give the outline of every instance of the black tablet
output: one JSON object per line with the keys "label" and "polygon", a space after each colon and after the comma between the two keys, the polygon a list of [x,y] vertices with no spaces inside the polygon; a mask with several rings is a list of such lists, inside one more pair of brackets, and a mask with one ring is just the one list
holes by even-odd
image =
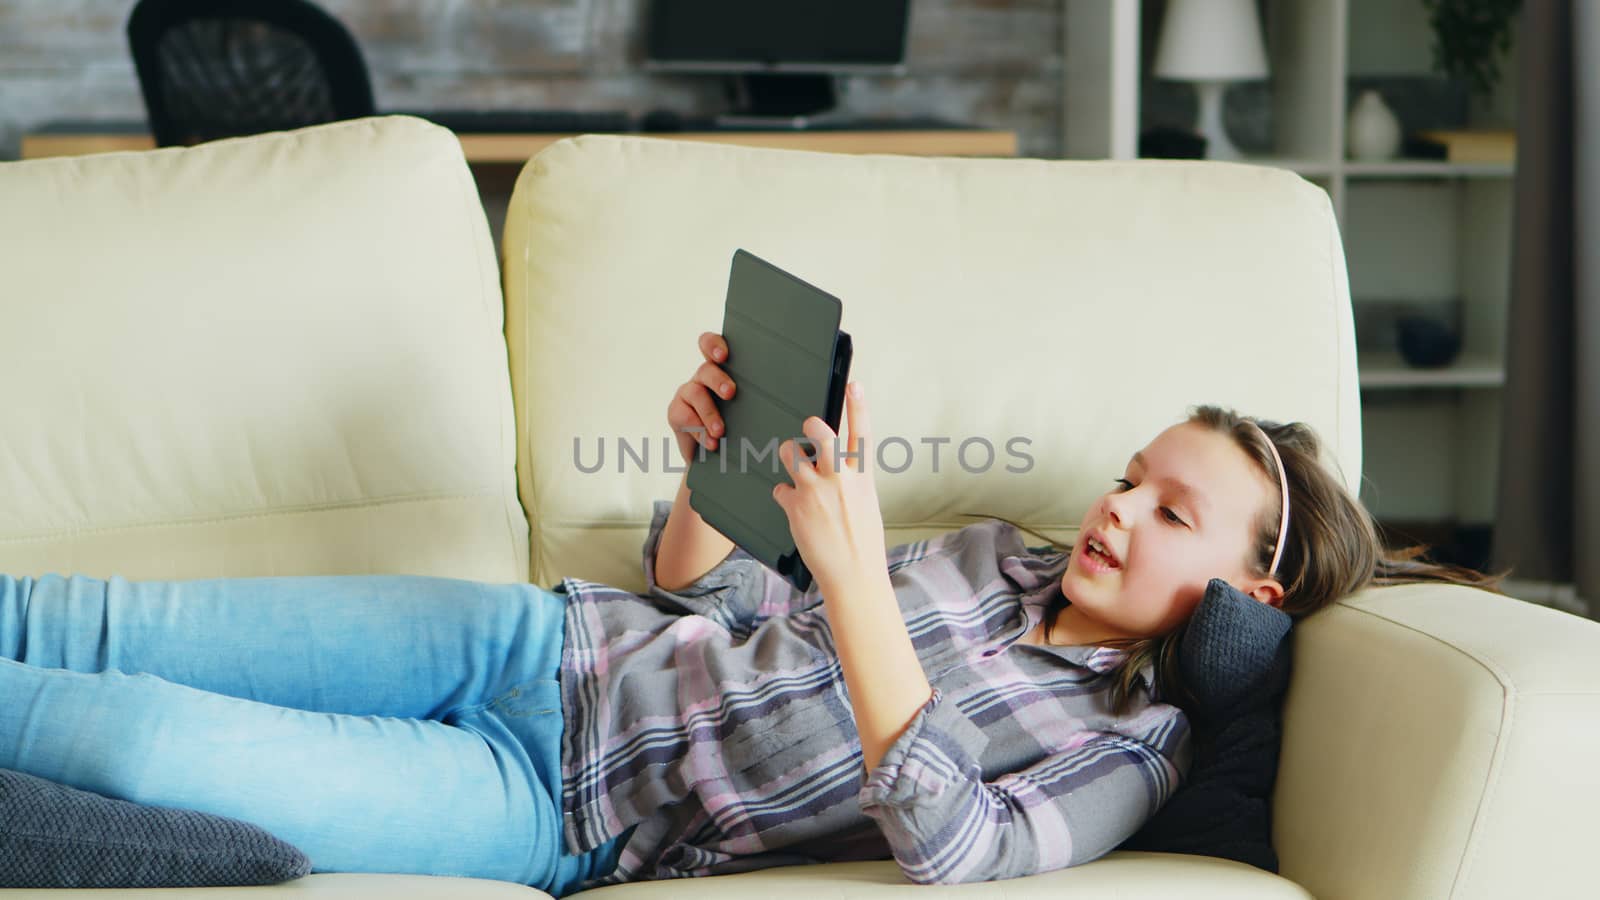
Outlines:
{"label": "black tablet", "polygon": [[741,248],[732,258],[722,331],[729,353],[722,365],[737,387],[734,399],[715,399],[726,427],[715,451],[698,450],[687,475],[691,505],[706,522],[804,591],[810,588],[813,578],[796,548],[784,511],[771,496],[777,483],[793,483],[776,451],[779,444],[792,438],[807,450],[801,425],[809,416],[819,416],[838,433],[851,360],[851,337],[839,329],[843,305],[839,299]]}

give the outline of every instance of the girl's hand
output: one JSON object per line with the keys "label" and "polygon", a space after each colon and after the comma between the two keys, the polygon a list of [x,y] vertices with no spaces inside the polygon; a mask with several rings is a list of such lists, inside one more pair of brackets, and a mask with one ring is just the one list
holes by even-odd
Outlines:
{"label": "girl's hand", "polygon": [[719,333],[703,332],[698,339],[699,349],[705,360],[687,381],[677,389],[669,402],[667,418],[686,466],[693,461],[697,444],[713,451],[725,428],[714,398],[731,399],[735,390],[734,383],[718,364],[727,360],[729,351],[725,340]]}
{"label": "girl's hand", "polygon": [[[845,395],[847,438],[835,434],[819,416],[808,417],[802,424],[802,432],[817,450],[814,464],[798,453],[797,440],[787,440],[777,450],[794,484],[776,484],[772,495],[786,514],[797,547],[825,595],[829,586],[859,576],[867,578],[882,576],[887,570],[883,523],[874,482],[868,413],[860,384],[851,381]],[[839,464],[835,466],[835,446],[839,446]]]}

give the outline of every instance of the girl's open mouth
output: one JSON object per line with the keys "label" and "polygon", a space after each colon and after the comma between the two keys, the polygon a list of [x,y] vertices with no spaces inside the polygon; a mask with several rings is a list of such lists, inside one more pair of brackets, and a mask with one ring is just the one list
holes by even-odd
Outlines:
{"label": "girl's open mouth", "polygon": [[1105,544],[1096,536],[1089,534],[1082,538],[1078,552],[1082,566],[1087,572],[1098,573],[1120,569],[1120,562]]}

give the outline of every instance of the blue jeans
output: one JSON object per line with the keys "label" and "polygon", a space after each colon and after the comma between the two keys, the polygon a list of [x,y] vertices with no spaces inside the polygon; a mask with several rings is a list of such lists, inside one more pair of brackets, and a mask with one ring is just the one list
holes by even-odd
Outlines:
{"label": "blue jeans", "polygon": [[531,585],[485,583],[420,576],[325,576],[136,582],[47,575],[37,579],[0,576],[0,766],[138,803],[202,810],[250,822],[301,848],[317,871],[407,873],[477,877],[524,883],[558,896],[614,869],[621,839],[586,855],[568,856],[562,844],[560,746],[563,723],[558,673],[564,636],[564,595]]}

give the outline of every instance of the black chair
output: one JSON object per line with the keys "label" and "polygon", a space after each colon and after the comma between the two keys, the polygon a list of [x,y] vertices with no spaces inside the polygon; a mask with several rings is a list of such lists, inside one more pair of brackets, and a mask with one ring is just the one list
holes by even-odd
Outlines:
{"label": "black chair", "polygon": [[351,34],[336,19],[305,0],[139,0],[125,27],[154,138],[159,146],[185,145],[220,138],[294,128],[374,114],[374,99],[365,63]]}

